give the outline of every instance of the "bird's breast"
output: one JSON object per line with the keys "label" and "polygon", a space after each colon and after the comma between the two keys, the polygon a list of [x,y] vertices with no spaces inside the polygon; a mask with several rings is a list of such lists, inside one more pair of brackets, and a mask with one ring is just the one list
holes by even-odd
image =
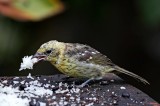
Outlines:
{"label": "bird's breast", "polygon": [[53,64],[58,70],[64,74],[68,75],[69,76],[75,77],[79,76],[76,69],[77,65],[76,64],[75,65],[73,61],[72,63],[69,59],[63,58],[65,59],[60,60],[57,62],[55,63],[57,64]]}
{"label": "bird's breast", "polygon": [[61,72],[69,76],[76,77],[88,77],[86,78],[96,77],[103,76],[103,75],[105,68],[104,66],[96,65],[91,63],[81,62],[71,59],[64,59],[59,62],[60,63],[55,64],[55,67]]}

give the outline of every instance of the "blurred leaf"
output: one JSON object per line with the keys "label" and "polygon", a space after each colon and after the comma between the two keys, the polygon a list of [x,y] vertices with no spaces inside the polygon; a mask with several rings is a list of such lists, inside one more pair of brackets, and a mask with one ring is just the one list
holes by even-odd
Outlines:
{"label": "blurred leaf", "polygon": [[0,12],[5,15],[18,20],[29,20],[36,21],[41,20],[52,15],[55,15],[60,12],[64,9],[64,7],[62,3],[62,2],[59,1],[61,0],[12,0],[11,2],[7,4],[8,3],[2,3],[0,2],[1,3],[0,8]]}

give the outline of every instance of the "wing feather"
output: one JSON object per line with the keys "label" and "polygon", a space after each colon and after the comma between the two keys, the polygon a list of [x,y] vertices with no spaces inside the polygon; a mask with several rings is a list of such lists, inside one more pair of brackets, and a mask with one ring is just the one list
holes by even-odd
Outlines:
{"label": "wing feather", "polygon": [[114,65],[110,59],[106,56],[102,54],[98,51],[91,47],[87,45],[80,44],[74,43],[76,44],[68,44],[66,48],[66,54],[71,57],[73,57],[77,60],[80,61],[94,64],[99,65],[105,66],[108,65],[112,66]]}

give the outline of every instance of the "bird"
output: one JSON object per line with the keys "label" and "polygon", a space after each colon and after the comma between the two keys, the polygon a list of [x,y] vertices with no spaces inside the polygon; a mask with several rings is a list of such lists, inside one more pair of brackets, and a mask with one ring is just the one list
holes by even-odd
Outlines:
{"label": "bird", "polygon": [[39,49],[37,51],[32,58],[36,58],[40,61],[41,60],[48,61],[62,73],[68,76],[78,78],[88,78],[88,80],[87,80],[80,85],[79,86],[79,87],[83,87],[87,84],[92,80],[98,80],[103,78],[109,73],[116,73],[116,72],[125,74],[137,79],[146,84],[149,84],[149,82],[143,78],[138,75],[137,75],[132,72],[126,70],[113,63],[109,58],[90,46],[85,44],[75,43],[68,43],[60,42],[56,40],[51,40],[41,45]]}

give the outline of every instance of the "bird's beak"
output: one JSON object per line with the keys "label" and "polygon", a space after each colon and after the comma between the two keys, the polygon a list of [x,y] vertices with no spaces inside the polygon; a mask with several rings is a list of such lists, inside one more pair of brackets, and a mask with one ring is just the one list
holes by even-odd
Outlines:
{"label": "bird's beak", "polygon": [[36,53],[35,56],[34,54],[32,58],[36,58],[40,61],[41,60],[46,60],[46,58],[47,56],[41,53]]}

